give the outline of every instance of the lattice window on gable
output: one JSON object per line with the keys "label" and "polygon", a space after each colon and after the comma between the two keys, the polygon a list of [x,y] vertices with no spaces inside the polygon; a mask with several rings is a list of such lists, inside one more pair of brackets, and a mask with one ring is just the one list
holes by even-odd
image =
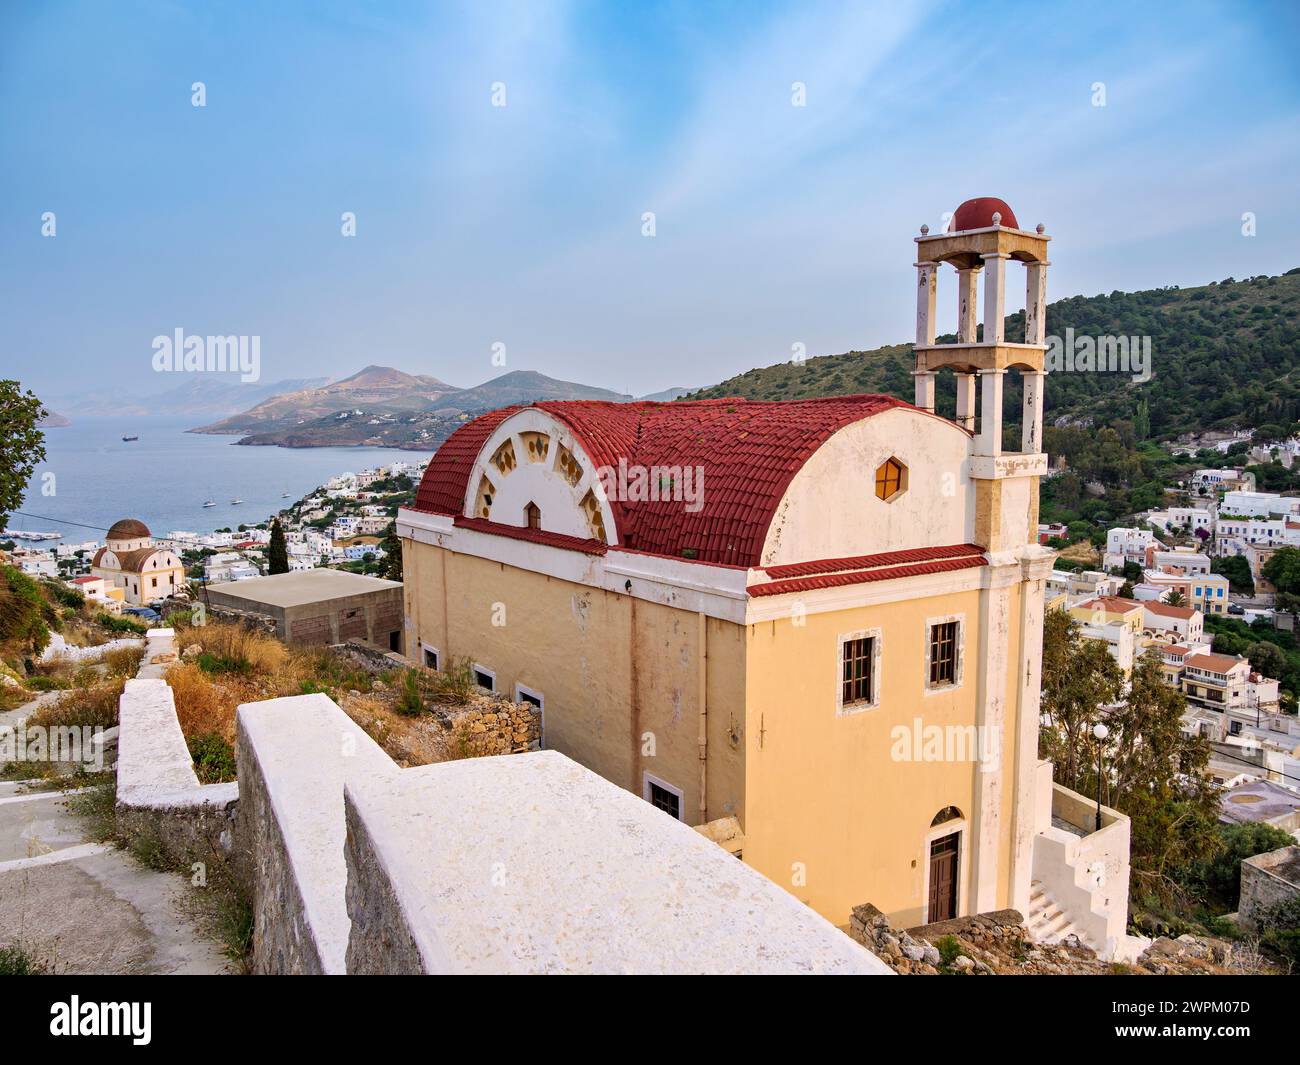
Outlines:
{"label": "lattice window on gable", "polygon": [[489,518],[492,505],[496,490],[493,484],[485,474],[481,479],[478,489],[473,513],[475,517]]}
{"label": "lattice window on gable", "polygon": [[534,431],[520,433],[520,439],[524,450],[524,454],[527,461],[537,463],[544,462],[548,456],[550,439],[546,434]]}
{"label": "lattice window on gable", "polygon": [[586,518],[591,537],[603,542],[607,539],[600,504],[593,490],[588,489],[580,504]]}
{"label": "lattice window on gable", "polygon": [[880,500],[888,501],[898,496],[908,488],[907,468],[895,458],[891,457],[877,468],[875,478],[875,493]]}
{"label": "lattice window on gable", "polygon": [[572,487],[576,487],[582,476],[582,467],[569,449],[561,444],[557,450],[556,469]]}
{"label": "lattice window on gable", "polygon": [[503,475],[508,474],[514,469],[517,463],[514,448],[513,438],[507,438],[498,448],[492,457],[491,462]]}

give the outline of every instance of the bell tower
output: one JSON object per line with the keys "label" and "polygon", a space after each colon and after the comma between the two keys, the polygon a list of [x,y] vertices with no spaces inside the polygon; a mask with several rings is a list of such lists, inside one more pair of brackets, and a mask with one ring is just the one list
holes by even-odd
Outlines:
{"label": "bell tower", "polygon": [[[926,225],[917,239],[917,309],[915,351],[915,406],[935,412],[936,373],[948,369],[956,375],[956,423],[976,435],[968,473],[976,485],[976,541],[990,551],[1007,551],[1037,541],[1038,482],[1048,466],[1042,443],[1047,253],[1048,240],[1041,223],[1033,232],[1020,229],[1012,209],[1001,199],[981,196],[958,206],[948,232],[932,235]],[[938,271],[945,262],[957,273],[957,327],[955,343],[936,344],[936,296]],[[1024,340],[1006,338],[1004,324],[1008,264],[1023,263],[1026,277],[1026,324]],[[1019,452],[1003,451],[1003,392],[1007,370],[1020,372],[1024,389]],[[982,317],[979,287],[983,278]]]}

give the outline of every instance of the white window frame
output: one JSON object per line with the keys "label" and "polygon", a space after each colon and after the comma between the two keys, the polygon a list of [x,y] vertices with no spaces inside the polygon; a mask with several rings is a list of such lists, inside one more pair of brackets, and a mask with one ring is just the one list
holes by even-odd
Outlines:
{"label": "white window frame", "polygon": [[475,674],[475,682],[478,683],[477,673],[482,673],[490,678],[492,682],[491,687],[488,689],[495,694],[497,691],[497,672],[477,662],[473,662],[471,667]]}
{"label": "white window frame", "polygon": [[[420,641],[421,657],[421,665],[427,668],[432,668],[437,671],[440,671],[442,657],[440,649],[423,641]],[[432,652],[436,659],[436,665],[429,667],[424,656],[427,652]]]}
{"label": "white window frame", "polygon": [[[924,631],[924,667],[923,680],[925,694],[951,693],[962,688],[964,680],[965,648],[965,614],[951,614],[942,616],[927,618]],[[935,625],[957,622],[955,675],[953,681],[938,685],[932,685],[930,680],[931,670],[932,630]]]}
{"label": "white window frame", "polygon": [[545,749],[545,698],[542,692],[517,682],[515,686],[514,700],[517,704],[524,701],[522,695],[527,695],[537,700],[539,715],[539,749]]}
{"label": "white window frame", "polygon": [[683,791],[666,781],[646,771],[643,775],[643,799],[648,802],[652,802],[651,791],[651,785],[657,786],[676,795],[678,799],[678,820],[685,822],[685,804]]}
{"label": "white window frame", "polygon": [[[847,716],[861,712],[878,709],[880,701],[881,667],[883,646],[882,631],[879,627],[840,634],[838,638],[836,659],[835,694],[836,716]],[[843,672],[845,644],[858,639],[873,639],[872,655],[871,691],[868,700],[851,703],[846,706],[843,701]]]}

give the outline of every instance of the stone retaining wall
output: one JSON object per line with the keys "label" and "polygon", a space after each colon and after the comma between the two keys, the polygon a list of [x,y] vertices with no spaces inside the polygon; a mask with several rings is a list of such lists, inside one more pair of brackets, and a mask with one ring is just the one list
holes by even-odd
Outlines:
{"label": "stone retaining wall", "polygon": [[178,721],[171,689],[161,677],[175,657],[172,629],[153,629],[148,633],[146,652],[136,679],[127,680],[119,705],[116,800],[117,825],[124,834],[154,839],[170,862],[184,864],[215,854],[230,855],[233,848],[234,809],[238,796],[237,784],[201,785],[194,770],[193,761]]}

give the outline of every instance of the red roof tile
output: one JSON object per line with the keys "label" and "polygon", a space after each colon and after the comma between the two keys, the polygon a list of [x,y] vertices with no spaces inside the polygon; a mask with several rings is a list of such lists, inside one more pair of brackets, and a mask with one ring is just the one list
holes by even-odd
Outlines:
{"label": "red roof tile", "polygon": [[1201,653],[1185,658],[1184,665],[1218,673],[1226,673],[1241,663],[1246,663],[1245,659],[1210,653]]}
{"label": "red roof tile", "polygon": [[1189,620],[1198,612],[1190,608],[1171,606],[1167,604],[1158,602],[1143,602],[1144,609],[1157,615]]}
{"label": "red roof tile", "polygon": [[810,561],[764,568],[764,572],[774,580],[853,570],[857,570],[981,554],[983,548],[970,544],[899,550],[872,555]]}
{"label": "red roof tile", "polygon": [[[597,467],[617,468],[621,458],[630,466],[702,467],[703,475],[702,507],[692,514],[681,501],[610,501],[620,546],[663,556],[745,567],[758,565],[769,525],[784,493],[798,470],[827,439],[846,425],[896,407],[916,408],[890,396],[858,395],[782,402],[727,399],[662,403],[647,402],[545,401],[534,405],[568,426]],[[415,509],[436,513],[461,515],[473,463],[488,437],[504,419],[523,407],[493,411],[463,426],[444,443],[430,463],[417,494]]]}
{"label": "red roof tile", "polygon": [[983,555],[971,555],[966,557],[934,560],[906,565],[898,565],[879,568],[832,573],[752,585],[747,590],[751,597],[769,596],[815,590],[958,570],[986,565],[987,561]]}
{"label": "red roof tile", "polygon": [[457,515],[454,520],[454,525],[478,531],[594,555],[604,555],[609,547],[600,540],[580,538],[543,530],[537,530],[498,523],[483,519]]}

